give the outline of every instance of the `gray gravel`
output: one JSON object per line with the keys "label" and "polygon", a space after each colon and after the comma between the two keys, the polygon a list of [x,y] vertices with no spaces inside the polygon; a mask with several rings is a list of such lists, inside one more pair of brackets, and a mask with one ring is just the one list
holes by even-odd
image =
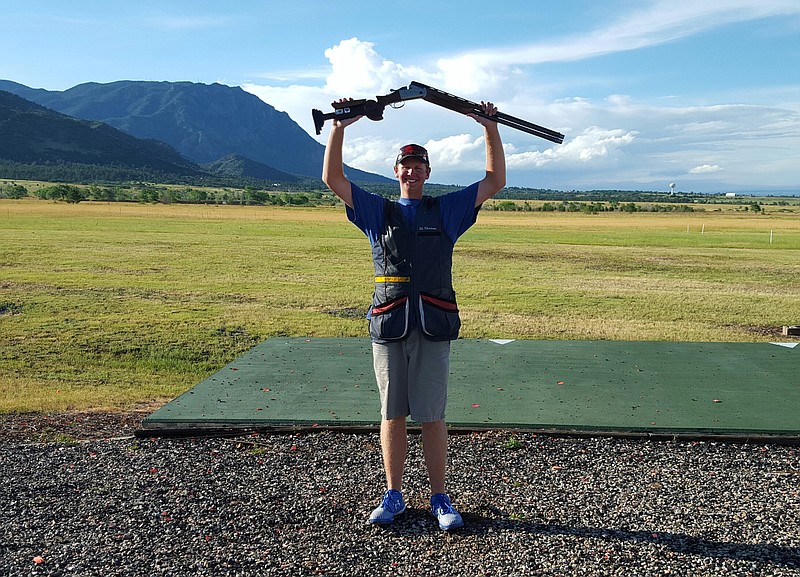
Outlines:
{"label": "gray gravel", "polygon": [[637,440],[556,438],[528,434],[486,433],[451,437],[450,493],[467,526],[454,534],[441,533],[427,509],[428,495],[419,438],[412,436],[405,494],[410,509],[386,530],[367,525],[366,518],[381,496],[383,479],[377,435],[322,432],[304,435],[282,434],[226,439],[123,439],[68,443],[0,442],[0,575],[210,575],[505,575],[657,576],[664,575],[800,575],[800,449],[791,447]]}

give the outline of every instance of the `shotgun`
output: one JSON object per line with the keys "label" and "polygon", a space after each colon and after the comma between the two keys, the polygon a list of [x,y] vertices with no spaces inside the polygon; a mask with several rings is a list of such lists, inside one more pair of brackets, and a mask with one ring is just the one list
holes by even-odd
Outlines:
{"label": "shotgun", "polygon": [[390,91],[387,95],[380,95],[375,98],[332,103],[334,111],[326,114],[317,109],[311,110],[317,136],[321,133],[325,121],[333,119],[345,119],[363,115],[374,121],[382,121],[384,109],[388,106],[399,109],[406,100],[422,99],[436,105],[464,114],[473,114],[545,139],[558,144],[562,143],[564,138],[563,134],[498,111],[494,116],[485,114],[479,104],[418,82],[411,82],[408,86]]}

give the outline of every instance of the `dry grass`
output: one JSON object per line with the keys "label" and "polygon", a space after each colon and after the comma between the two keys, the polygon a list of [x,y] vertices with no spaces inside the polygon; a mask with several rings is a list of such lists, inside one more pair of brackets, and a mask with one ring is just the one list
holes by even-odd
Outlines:
{"label": "dry grass", "polygon": [[[364,314],[370,299],[372,270],[366,238],[347,221],[341,209],[84,203],[73,205],[26,200],[0,203],[0,412],[124,408],[174,397],[264,339],[274,336],[365,337]],[[777,340],[782,325],[800,324],[800,219],[780,213],[764,216],[742,213],[671,214],[573,214],[484,212],[456,248],[456,285],[464,319],[463,337],[709,341]]]}

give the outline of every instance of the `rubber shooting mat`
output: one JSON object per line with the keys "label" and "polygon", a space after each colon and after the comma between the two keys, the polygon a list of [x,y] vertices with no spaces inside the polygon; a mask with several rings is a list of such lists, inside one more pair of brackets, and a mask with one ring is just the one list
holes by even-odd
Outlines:
{"label": "rubber shooting mat", "polygon": [[[481,430],[502,429],[589,434],[700,435],[800,439],[800,346],[796,343],[725,343],[498,340],[481,339],[453,341],[447,422],[452,429]],[[367,338],[270,338],[142,420],[141,435],[163,435],[178,431],[187,432],[323,427],[376,429],[380,420],[378,395],[372,370],[371,344]]]}

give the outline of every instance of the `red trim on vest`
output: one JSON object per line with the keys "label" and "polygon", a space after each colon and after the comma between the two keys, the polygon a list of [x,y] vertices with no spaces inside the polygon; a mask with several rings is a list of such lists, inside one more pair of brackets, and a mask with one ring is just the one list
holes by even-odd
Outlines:
{"label": "red trim on vest", "polygon": [[456,303],[448,300],[445,300],[425,294],[420,294],[421,299],[426,302],[441,309],[452,312],[458,312],[458,308]]}
{"label": "red trim on vest", "polygon": [[383,314],[387,312],[405,304],[408,299],[406,295],[395,300],[380,306],[373,307],[371,313],[373,315],[378,315]]}

